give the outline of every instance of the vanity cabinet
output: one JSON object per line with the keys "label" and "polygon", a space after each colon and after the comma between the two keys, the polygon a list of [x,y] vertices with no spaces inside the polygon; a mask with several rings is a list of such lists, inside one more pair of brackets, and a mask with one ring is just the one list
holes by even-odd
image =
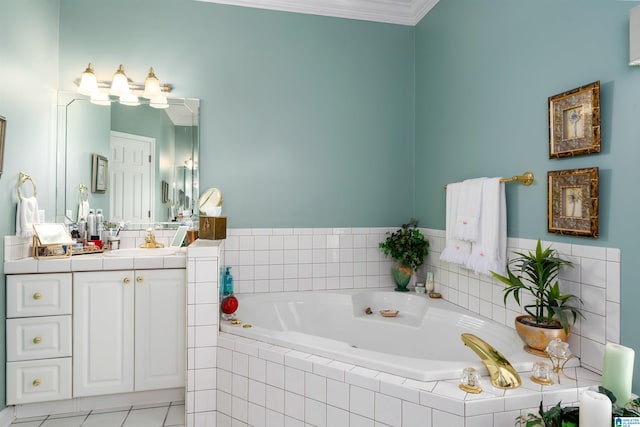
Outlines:
{"label": "vanity cabinet", "polygon": [[73,351],[74,355],[73,372],[73,397],[98,395],[178,387],[184,387],[186,314],[185,293],[186,274],[184,269],[165,269],[161,270],[140,270],[85,272],[73,273]]}
{"label": "vanity cabinet", "polygon": [[7,361],[6,372],[7,376],[6,403],[10,405],[54,400],[69,399],[72,394],[71,368],[72,364],[72,277],[71,273],[57,273],[53,274],[7,275],[7,314],[6,327]]}

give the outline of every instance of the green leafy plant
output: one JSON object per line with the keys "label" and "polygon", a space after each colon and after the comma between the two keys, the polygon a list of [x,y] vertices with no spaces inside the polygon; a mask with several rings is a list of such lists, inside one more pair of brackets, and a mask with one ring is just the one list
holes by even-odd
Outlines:
{"label": "green leafy plant", "polygon": [[504,292],[505,305],[510,294],[520,306],[521,292],[529,292],[534,298],[536,303],[523,306],[524,310],[531,316],[535,325],[540,326],[551,325],[557,322],[563,327],[564,331],[568,332],[571,320],[572,325],[576,321],[578,316],[583,317],[578,305],[581,301],[577,296],[570,294],[562,294],[557,279],[561,266],[572,266],[572,262],[560,258],[554,250],[549,247],[543,249],[539,238],[535,252],[516,252],[519,257],[509,261],[507,268],[507,277],[491,271],[492,275],[506,285]]}
{"label": "green leafy plant", "polygon": [[379,243],[379,247],[386,256],[390,256],[402,265],[410,268],[415,271],[423,264],[428,252],[429,243],[421,232],[417,228],[417,221],[413,219],[408,223],[402,225],[400,229],[392,233],[387,232],[388,236],[385,241]]}
{"label": "green leafy plant", "polygon": [[[517,416],[515,425],[527,427],[575,427],[579,425],[579,407],[574,406],[568,407],[562,407],[560,402],[545,412],[541,401],[538,413],[529,413],[524,416]],[[640,397],[629,402],[623,407],[613,405],[612,412],[612,420],[616,417],[640,417]],[[617,399],[611,391],[599,385],[598,392],[607,395],[614,405]]]}

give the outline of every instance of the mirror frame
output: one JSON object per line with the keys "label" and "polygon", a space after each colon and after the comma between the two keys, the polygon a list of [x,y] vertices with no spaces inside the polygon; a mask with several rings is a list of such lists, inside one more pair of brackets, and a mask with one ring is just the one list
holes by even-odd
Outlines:
{"label": "mirror frame", "polygon": [[[56,185],[55,203],[56,211],[56,222],[64,223],[70,221],[66,218],[67,202],[67,197],[74,197],[66,194],[67,188],[67,120],[67,114],[69,106],[77,102],[84,102],[89,103],[89,98],[75,92],[68,92],[60,91],[57,97],[57,122],[56,145],[56,169],[55,173]],[[193,125],[197,130],[193,133],[192,150],[192,158],[195,165],[199,165],[200,127],[200,100],[196,98],[168,98],[168,104],[183,106],[191,110],[194,121]],[[191,192],[193,211],[193,216],[198,216],[197,202],[199,198],[199,167],[195,166],[191,169]],[[151,220],[147,223],[135,223],[127,222],[127,230],[145,229],[151,224],[162,224],[167,228],[173,228],[179,226],[178,222],[159,221]],[[144,105],[150,103],[142,97],[139,102]],[[111,103],[118,102],[111,98]]]}

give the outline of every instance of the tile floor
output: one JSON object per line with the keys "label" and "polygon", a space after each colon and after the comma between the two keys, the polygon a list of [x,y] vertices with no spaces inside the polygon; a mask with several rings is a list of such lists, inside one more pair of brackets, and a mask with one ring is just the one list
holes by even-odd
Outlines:
{"label": "tile floor", "polygon": [[78,413],[61,414],[17,419],[12,423],[10,427],[163,427],[167,426],[184,427],[184,421],[185,411],[184,402],[173,402],[164,404],[150,405],[142,405],[121,408],[89,411]]}

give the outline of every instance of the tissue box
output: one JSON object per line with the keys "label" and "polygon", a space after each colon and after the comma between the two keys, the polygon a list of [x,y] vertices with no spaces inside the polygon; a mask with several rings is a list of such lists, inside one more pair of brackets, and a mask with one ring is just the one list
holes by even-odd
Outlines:
{"label": "tissue box", "polygon": [[208,216],[199,216],[199,232],[198,236],[200,239],[215,240],[219,240],[226,239],[227,217],[225,216],[216,217]]}

